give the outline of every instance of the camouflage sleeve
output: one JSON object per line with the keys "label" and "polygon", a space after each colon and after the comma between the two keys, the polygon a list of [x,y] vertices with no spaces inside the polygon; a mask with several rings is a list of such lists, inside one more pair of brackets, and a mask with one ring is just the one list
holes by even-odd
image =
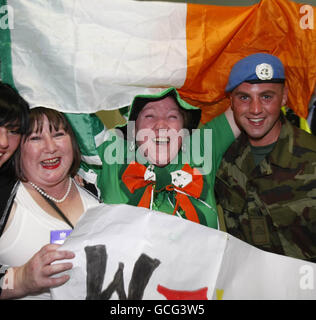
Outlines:
{"label": "camouflage sleeve", "polygon": [[[242,217],[244,200],[239,193],[233,192],[232,191],[227,182],[232,180],[228,175],[228,171],[225,171],[225,167],[222,165],[217,172],[215,183],[215,190],[216,198],[218,205],[222,207],[224,219],[227,232],[231,234],[235,237],[244,241],[248,241],[248,237],[243,233],[245,230],[242,223]],[[222,164],[227,164],[224,160]]]}

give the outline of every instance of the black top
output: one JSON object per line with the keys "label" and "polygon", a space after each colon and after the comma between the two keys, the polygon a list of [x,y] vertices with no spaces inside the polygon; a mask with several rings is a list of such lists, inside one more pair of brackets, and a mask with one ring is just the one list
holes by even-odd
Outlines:
{"label": "black top", "polygon": [[[0,221],[4,222],[2,218],[3,218],[3,214],[6,207],[13,188],[17,180],[15,173],[13,169],[11,161],[8,161],[10,162],[4,164],[0,169]],[[0,226],[0,237],[1,235],[1,230],[4,226],[5,225]],[[5,219],[5,223],[6,221],[8,219]]]}

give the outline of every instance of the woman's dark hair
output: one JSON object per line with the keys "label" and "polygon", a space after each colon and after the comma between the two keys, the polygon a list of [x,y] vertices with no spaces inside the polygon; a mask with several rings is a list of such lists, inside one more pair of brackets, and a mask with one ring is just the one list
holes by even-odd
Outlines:
{"label": "woman's dark hair", "polygon": [[183,128],[188,129],[191,135],[193,129],[196,129],[199,123],[201,116],[201,110],[199,109],[186,109],[182,108],[177,100],[175,91],[171,91],[166,95],[158,98],[154,98],[140,97],[135,98],[133,108],[129,117],[129,121],[130,120],[136,121],[141,110],[145,107],[147,103],[152,102],[159,101],[164,99],[167,97],[172,97],[175,102],[177,105],[181,114],[182,114],[184,122]]}
{"label": "woman's dark hair", "polygon": [[[197,108],[187,109],[183,108],[178,102],[176,92],[173,90],[161,97],[154,97],[150,98],[146,97],[138,96],[134,99],[132,106],[130,106],[131,109],[128,117],[128,121],[136,121],[140,113],[147,103],[159,101],[164,99],[167,97],[171,97],[175,102],[178,107],[181,114],[183,118],[184,123],[183,124],[183,129],[188,129],[189,133],[192,134],[192,130],[197,128],[199,124],[201,116],[201,109]],[[124,135],[126,139],[129,135],[127,131],[128,129],[127,124],[116,128],[121,130]]]}
{"label": "woman's dark hair", "polygon": [[9,85],[2,82],[0,82],[0,126],[3,126],[9,129],[16,128],[18,133],[24,134],[28,127],[28,120],[29,106],[27,102],[18,94],[18,92]]}
{"label": "woman's dark hair", "polygon": [[[74,159],[69,171],[69,175],[72,177],[76,175],[80,165],[81,157],[81,153],[74,134],[72,129],[69,123],[65,117],[61,112],[51,109],[43,107],[37,107],[30,110],[29,126],[26,132],[22,137],[21,144],[24,144],[27,138],[36,130],[37,134],[38,133],[42,132],[43,128],[44,118],[46,116],[49,122],[51,132],[54,128],[56,131],[61,128],[70,136],[73,150]],[[16,175],[21,181],[26,182],[27,180],[24,175],[21,164],[21,148],[19,148],[16,153],[15,158],[15,163]]]}

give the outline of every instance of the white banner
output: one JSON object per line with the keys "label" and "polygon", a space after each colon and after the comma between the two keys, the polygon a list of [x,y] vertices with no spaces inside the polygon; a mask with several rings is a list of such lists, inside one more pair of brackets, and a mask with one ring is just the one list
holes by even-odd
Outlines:
{"label": "white banner", "polygon": [[52,290],[52,299],[145,299],[149,300],[182,299],[190,300],[197,299],[316,299],[315,277],[316,273],[316,264],[263,251],[249,245],[225,233],[173,216],[146,209],[123,205],[102,205],[87,211],[61,249],[68,249],[75,252],[74,266],[70,273],[70,280],[62,286]]}

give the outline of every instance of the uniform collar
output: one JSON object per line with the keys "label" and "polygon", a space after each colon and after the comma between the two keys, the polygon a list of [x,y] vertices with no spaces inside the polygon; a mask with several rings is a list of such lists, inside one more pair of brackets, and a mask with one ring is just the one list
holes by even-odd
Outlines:
{"label": "uniform collar", "polygon": [[291,125],[289,121],[282,116],[282,126],[278,141],[277,142],[269,157],[269,162],[280,167],[285,168],[295,168],[297,164],[293,160],[294,135],[294,130],[293,125]]}
{"label": "uniform collar", "polygon": [[268,175],[272,173],[271,165],[273,165],[285,168],[295,168],[296,166],[295,162],[292,161],[293,157],[293,150],[294,134],[293,127],[287,119],[281,114],[281,121],[282,125],[280,133],[279,138],[274,148],[267,159],[265,159],[257,166],[255,166],[251,149],[247,135],[243,131],[232,148],[230,153],[233,155],[237,155],[236,160],[237,158],[236,164],[243,172],[247,172],[256,175]]}

